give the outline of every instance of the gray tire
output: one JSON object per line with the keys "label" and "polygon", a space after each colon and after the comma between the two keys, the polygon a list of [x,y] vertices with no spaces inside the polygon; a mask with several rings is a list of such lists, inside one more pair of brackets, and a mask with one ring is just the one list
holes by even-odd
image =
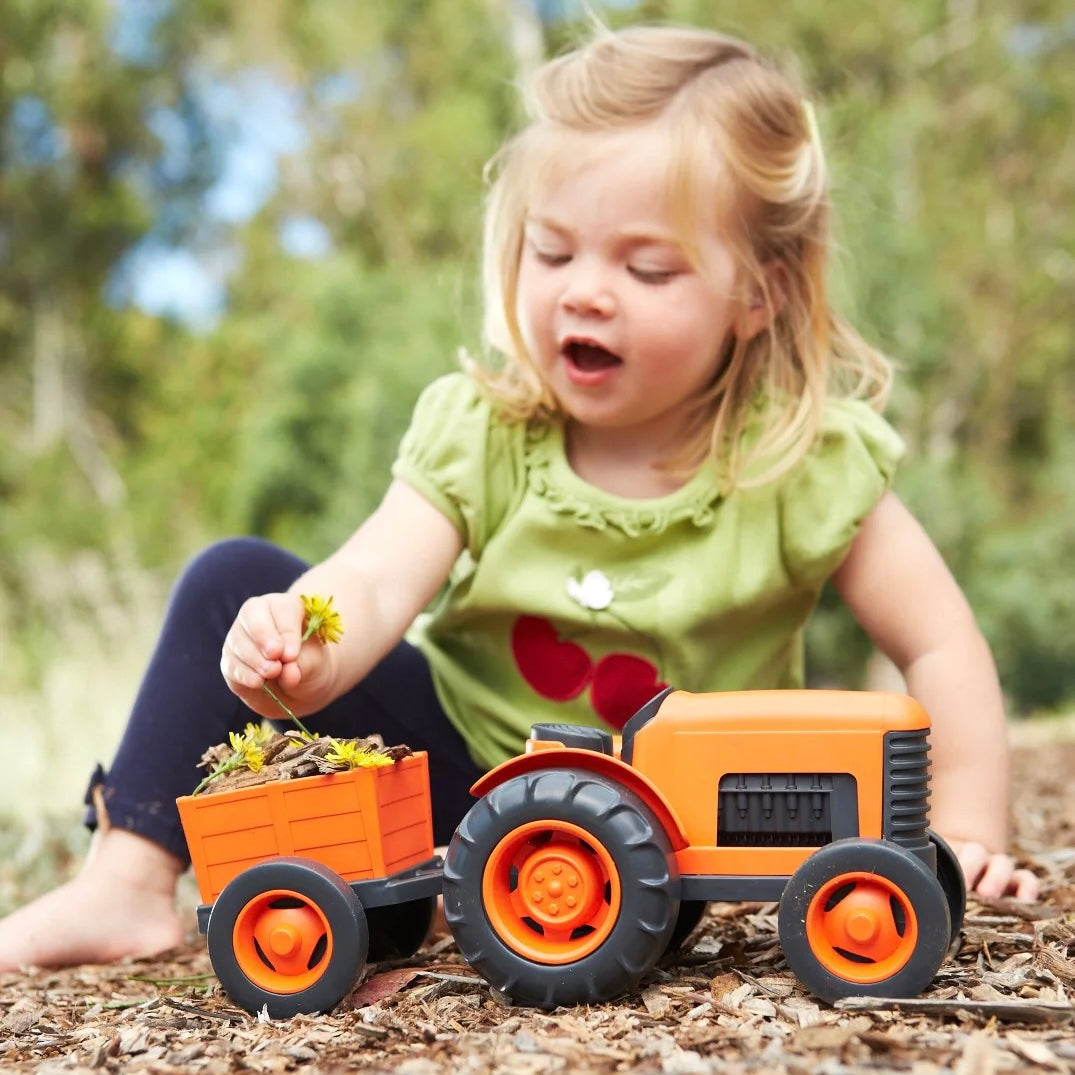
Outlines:
{"label": "gray tire", "polygon": [[543,1008],[603,1002],[631,990],[667,948],[679,913],[679,882],[668,837],[644,801],[611,779],[582,770],[552,769],[517,776],[494,789],[470,809],[449,845],[444,868],[444,915],[463,957],[497,989],[518,1004]]}

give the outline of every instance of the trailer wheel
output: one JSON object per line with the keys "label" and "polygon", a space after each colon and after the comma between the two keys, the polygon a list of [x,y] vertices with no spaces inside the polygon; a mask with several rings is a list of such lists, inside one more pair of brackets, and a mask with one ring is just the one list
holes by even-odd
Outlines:
{"label": "trailer wheel", "polygon": [[436,896],[431,896],[391,905],[364,908],[369,931],[369,948],[367,960],[371,962],[409,957],[419,949],[429,932],[436,909]]}
{"label": "trailer wheel", "polygon": [[937,878],[948,902],[950,917],[950,930],[949,943],[953,943],[960,934],[966,910],[966,887],[962,868],[955,853],[945,840],[930,829],[928,835],[931,842],[935,845],[937,856]]}
{"label": "trailer wheel", "polygon": [[948,902],[935,874],[912,854],[892,842],[849,839],[828,844],[802,863],[791,877],[781,899],[778,919],[780,940],[789,966],[807,988],[827,1002],[851,995],[915,997],[930,985],[947,952],[950,931]]}
{"label": "trailer wheel", "polygon": [[463,956],[498,990],[519,1004],[544,1008],[605,1001],[632,988],[664,953],[679,913],[678,880],[669,841],[662,827],[642,800],[610,778],[579,770],[553,769],[519,775],[492,790],[468,812],[449,845],[444,868],[444,915]]}
{"label": "trailer wheel", "polygon": [[239,874],[224,888],[211,911],[207,929],[207,945],[212,965],[224,989],[238,1005],[255,1014],[265,1007],[272,1018],[284,1018],[299,1013],[329,1012],[350,990],[365,962],[369,935],[364,911],[356,894],[334,871],[319,863],[299,858],[280,858],[260,863]]}

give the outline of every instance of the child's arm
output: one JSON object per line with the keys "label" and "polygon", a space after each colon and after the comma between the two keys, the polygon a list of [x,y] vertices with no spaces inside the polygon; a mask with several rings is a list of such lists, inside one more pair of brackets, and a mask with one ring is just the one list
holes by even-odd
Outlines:
{"label": "child's arm", "polygon": [[[225,640],[220,667],[229,687],[253,710],[267,717],[280,717],[280,708],[261,688],[270,680],[275,694],[300,716],[317,711],[358,682],[393,647],[446,580],[463,546],[462,537],[449,519],[410,486],[398,480],[391,485],[379,507],[335,553],[303,574],[284,594],[263,595],[246,601]],[[300,646],[303,615],[300,594],[330,597],[342,620],[343,636],[337,644],[323,645],[314,638]]]}
{"label": "child's arm", "polygon": [[880,649],[901,669],[909,691],[931,715],[933,776],[932,823],[958,853],[970,887],[987,897],[1012,894],[1022,899],[1036,899],[1039,881],[1027,870],[1017,870],[1005,851],[1008,838],[1009,779],[1005,713],[992,656],[963,594],[928,536],[895,495],[888,493],[864,522],[848,556],[832,579],[845,602]]}

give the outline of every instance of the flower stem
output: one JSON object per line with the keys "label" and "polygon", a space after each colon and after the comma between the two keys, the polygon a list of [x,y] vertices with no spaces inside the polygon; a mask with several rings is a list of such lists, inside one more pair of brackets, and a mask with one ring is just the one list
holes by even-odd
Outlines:
{"label": "flower stem", "polygon": [[223,762],[215,769],[203,778],[190,795],[196,796],[201,792],[212,782],[218,778],[233,770],[236,766],[230,765],[226,762]]}
{"label": "flower stem", "polygon": [[268,684],[263,683],[263,689],[266,694],[275,701],[284,712],[309,739],[314,739],[313,735],[300,720],[282,701],[269,687]]}

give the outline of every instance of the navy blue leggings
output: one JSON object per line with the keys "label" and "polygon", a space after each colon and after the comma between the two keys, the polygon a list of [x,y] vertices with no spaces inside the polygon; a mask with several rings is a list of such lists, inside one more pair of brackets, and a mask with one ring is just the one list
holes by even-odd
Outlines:
{"label": "navy blue leggings", "polygon": [[[257,718],[226,686],[218,666],[223,640],[245,599],[258,594],[283,591],[308,567],[302,560],[267,542],[248,538],[219,542],[198,555],[181,574],[172,593],[161,632],[111,768],[106,775],[99,767],[92,784],[100,784],[111,825],[147,836],[185,861],[189,859],[174,800],[190,793],[206,772],[197,765],[204,751]],[[436,842],[444,845],[473,801],[468,788],[482,773],[439,704],[425,657],[414,647],[403,641],[356,687],[305,722],[311,730],[341,738],[381,733],[385,742],[428,751]],[[97,818],[88,793],[87,825],[94,826]]]}

